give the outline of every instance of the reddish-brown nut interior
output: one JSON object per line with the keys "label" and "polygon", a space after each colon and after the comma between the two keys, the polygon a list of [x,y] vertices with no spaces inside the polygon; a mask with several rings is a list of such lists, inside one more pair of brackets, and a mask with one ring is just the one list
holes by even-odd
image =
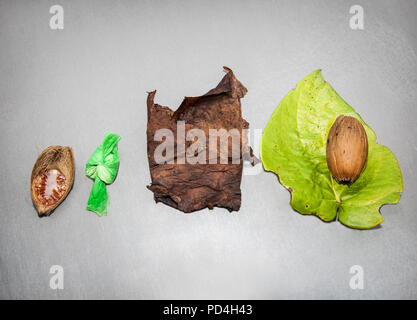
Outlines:
{"label": "reddish-brown nut interior", "polygon": [[35,183],[35,190],[36,196],[39,202],[46,206],[52,205],[61,199],[64,194],[66,190],[66,179],[64,175],[60,171],[55,169],[46,170],[37,177]]}

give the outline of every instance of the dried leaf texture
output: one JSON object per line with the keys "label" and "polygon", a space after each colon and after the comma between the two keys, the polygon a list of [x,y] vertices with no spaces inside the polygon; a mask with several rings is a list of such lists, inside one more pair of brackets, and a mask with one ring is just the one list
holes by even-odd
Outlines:
{"label": "dried leaf texture", "polygon": [[[147,101],[148,114],[147,135],[147,144],[148,158],[152,182],[148,187],[154,194],[155,202],[161,202],[187,213],[205,208],[222,207],[232,211],[238,211],[241,204],[241,192],[240,187],[243,165],[243,160],[249,160],[253,164],[257,160],[253,155],[248,143],[246,132],[241,130],[249,128],[249,123],[242,118],[240,100],[246,94],[247,90],[235,77],[232,71],[228,68],[224,67],[227,73],[216,87],[200,97],[185,97],[179,108],[174,112],[168,107],[159,105],[154,103],[155,91],[149,93]],[[206,162],[191,164],[184,158],[185,152],[177,158],[177,150],[185,144],[185,151],[195,141],[187,141],[185,138],[190,129],[199,129],[204,131],[206,138],[205,143],[198,147],[200,151],[205,149]],[[163,128],[171,130],[174,135],[174,163],[157,163],[154,157],[155,149],[162,143],[154,139],[156,130]],[[224,129],[229,133],[236,129],[237,134],[235,138],[241,143],[232,143],[233,138],[229,138],[227,143],[222,146],[218,142],[215,161],[209,147],[209,129]],[[178,121],[183,121],[185,128],[185,137],[177,133]],[[221,163],[221,156],[227,157],[226,163]],[[237,152],[233,153],[233,148],[238,148]]]}

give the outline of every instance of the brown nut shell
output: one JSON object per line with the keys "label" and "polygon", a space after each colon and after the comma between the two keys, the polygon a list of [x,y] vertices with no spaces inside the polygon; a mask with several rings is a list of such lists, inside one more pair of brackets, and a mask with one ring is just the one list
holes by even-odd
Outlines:
{"label": "brown nut shell", "polygon": [[72,187],[74,178],[74,155],[71,147],[55,146],[49,146],[40,154],[34,165],[31,176],[31,193],[32,201],[40,216],[50,215],[53,210],[64,200],[69,193]]}
{"label": "brown nut shell", "polygon": [[350,185],[358,179],[365,167],[368,155],[368,142],[366,133],[364,127],[358,119],[350,116],[340,115],[336,120],[329,131],[326,150],[327,162],[330,171],[333,177],[338,183]]}

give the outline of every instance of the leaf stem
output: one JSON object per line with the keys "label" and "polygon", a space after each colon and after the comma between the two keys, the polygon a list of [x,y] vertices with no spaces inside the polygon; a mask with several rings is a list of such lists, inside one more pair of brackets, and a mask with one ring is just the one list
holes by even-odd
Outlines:
{"label": "leaf stem", "polygon": [[330,178],[332,185],[332,189],[336,199],[336,201],[339,205],[341,202],[339,196],[335,189],[334,184],[334,180],[332,176],[330,174]]}

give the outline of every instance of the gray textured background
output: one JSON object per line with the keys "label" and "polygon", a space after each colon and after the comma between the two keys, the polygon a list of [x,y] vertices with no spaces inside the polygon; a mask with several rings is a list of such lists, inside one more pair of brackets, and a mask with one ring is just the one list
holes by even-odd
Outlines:
{"label": "gray textured background", "polygon": [[[0,299],[41,298],[220,298],[328,298],[332,299],[417,298],[417,182],[417,1],[173,1],[0,1]],[[262,171],[259,175],[242,177],[242,210],[231,214],[224,209],[206,210],[187,215],[154,201],[152,193],[144,187],[150,182],[146,153],[146,92],[157,88],[156,102],[176,108],[185,95],[199,95],[216,85],[223,75],[222,65],[230,66],[249,91],[242,101],[244,116],[253,128],[263,128],[280,100],[302,78],[317,68],[322,68],[324,77],[376,132],[380,143],[389,147],[397,157],[404,177],[404,192],[398,205],[384,206],[381,211],[385,219],[382,227],[367,231],[350,230],[337,222],[328,223],[296,213],[289,206],[290,195],[278,182],[276,176]],[[71,145],[75,151],[76,173],[74,189],[50,218],[39,219],[30,199],[29,183],[32,166],[41,150],[52,144]],[[123,136],[119,146],[121,164],[117,180],[108,189],[111,199],[108,216],[100,218],[84,209],[93,183],[84,174],[85,163],[103,137],[107,128]],[[349,6],[358,3],[365,8],[365,31],[354,31],[349,28]],[[49,29],[49,6],[60,3],[65,9],[65,30],[53,31]],[[65,290],[49,289],[49,268],[56,264],[63,266],[65,273]],[[365,270],[365,290],[351,290],[349,268],[357,263]]]}

